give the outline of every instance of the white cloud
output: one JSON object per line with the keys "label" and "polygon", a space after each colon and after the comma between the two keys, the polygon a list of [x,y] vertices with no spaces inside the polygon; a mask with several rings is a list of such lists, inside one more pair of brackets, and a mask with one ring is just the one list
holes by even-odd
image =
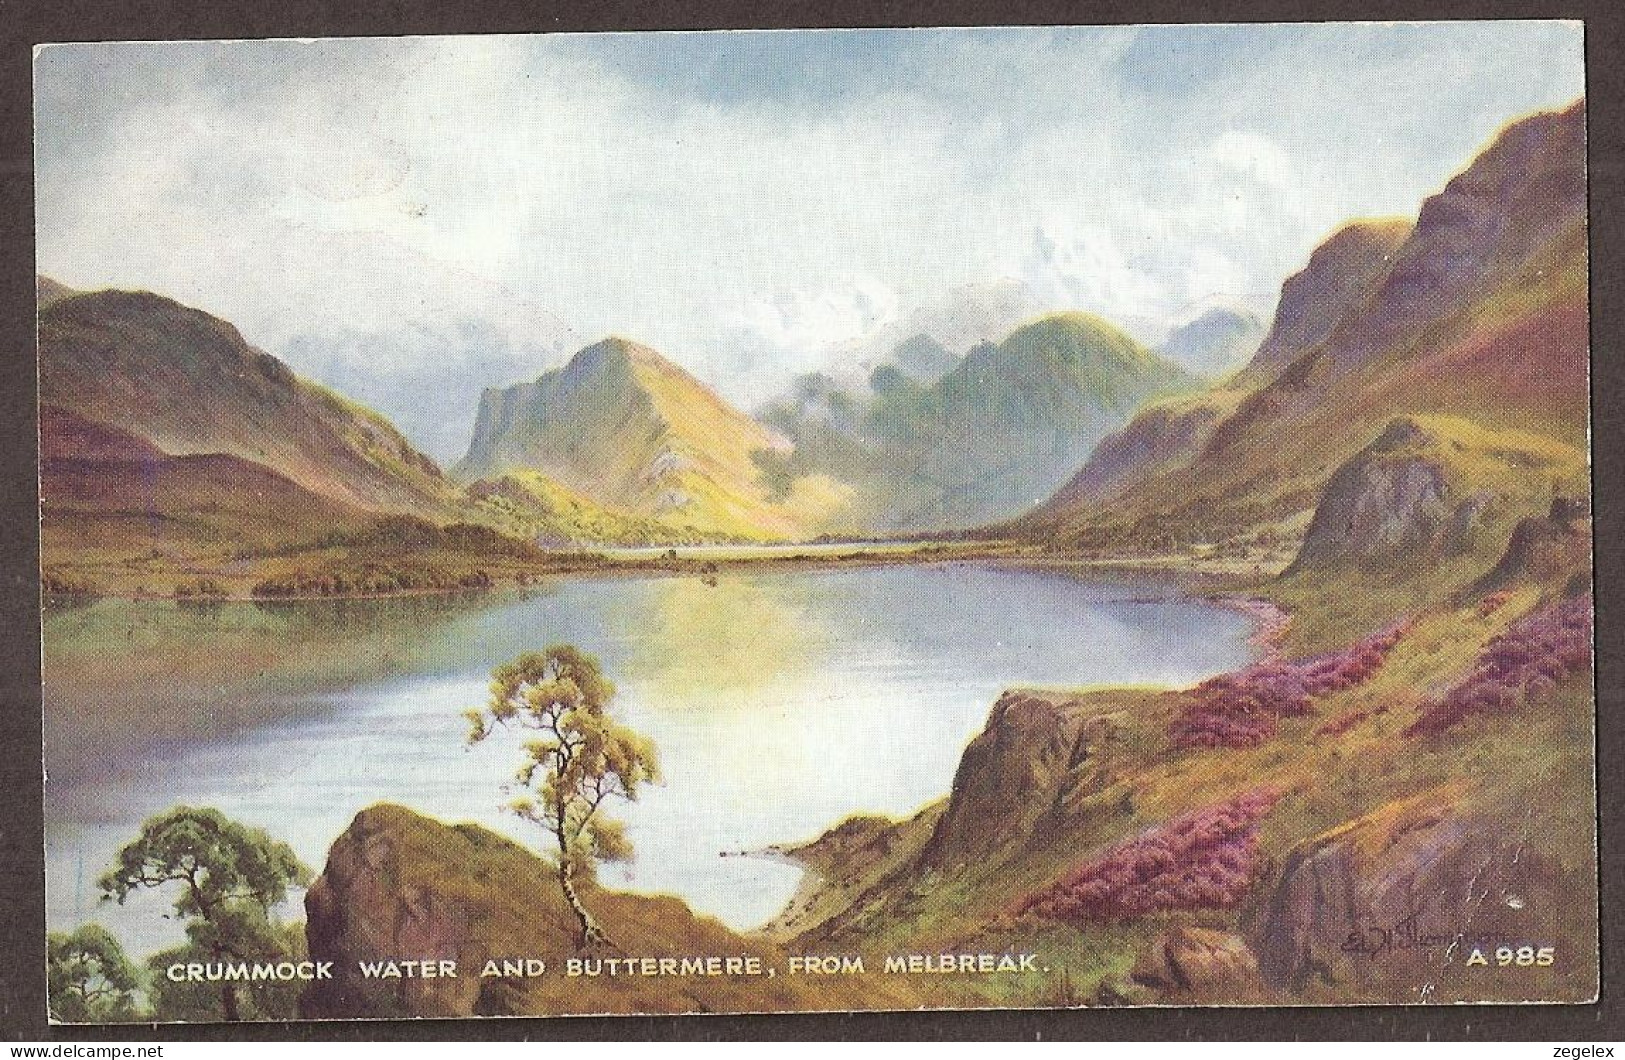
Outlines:
{"label": "white cloud", "polygon": [[[521,37],[71,46],[46,49],[37,63],[40,268],[73,286],[149,287],[222,314],[303,370],[351,379],[361,349],[374,370],[435,388],[402,394],[391,414],[443,400],[450,382],[423,365],[468,362],[470,392],[561,345],[615,331],[657,346],[740,402],[759,402],[791,375],[872,349],[947,295],[1017,277],[1027,286],[1012,306],[1092,309],[1150,340],[1206,299],[1240,302],[1267,316],[1280,282],[1327,232],[1352,215],[1412,210],[1507,119],[1580,93],[1580,31],[1572,24],[1494,23],[1407,27],[1289,27]],[[544,330],[536,342],[504,341],[502,356],[480,356],[490,328]],[[492,314],[485,329],[453,325]]]}

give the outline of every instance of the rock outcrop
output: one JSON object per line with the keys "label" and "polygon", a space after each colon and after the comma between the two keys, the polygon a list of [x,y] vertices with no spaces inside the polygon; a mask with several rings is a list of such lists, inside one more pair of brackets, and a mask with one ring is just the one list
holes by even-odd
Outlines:
{"label": "rock outcrop", "polygon": [[1067,773],[1081,765],[1089,750],[1083,737],[1086,719],[1070,709],[1068,700],[1019,690],[1004,693],[995,704],[983,731],[967,746],[956,772],[949,804],[922,856],[925,866],[952,869],[989,854],[1013,836],[1030,834],[1035,821],[1051,807]]}
{"label": "rock outcrop", "polygon": [[[377,806],[362,811],[331,847],[325,869],[308,889],[305,901],[308,945],[312,959],[334,961],[334,979],[315,982],[302,1000],[302,1011],[309,1018],[341,1018],[408,1015],[442,1017],[468,1016],[480,1009],[481,980],[473,975],[492,954],[472,930],[475,920],[489,915],[488,905],[453,877],[438,877],[422,846],[429,823],[398,806]],[[378,979],[363,976],[361,963],[406,961],[456,962],[463,975]],[[435,852],[448,860],[475,862],[483,852],[469,834],[446,828],[436,839],[443,849]],[[559,939],[539,938],[536,943],[556,948]],[[558,903],[540,894],[542,908]],[[567,938],[568,926],[561,921],[559,926]]]}
{"label": "rock outcrop", "polygon": [[1592,550],[1589,502],[1582,498],[1555,498],[1547,515],[1524,518],[1515,526],[1505,552],[1494,568],[1470,588],[1472,595],[1495,592],[1524,580],[1552,583],[1575,578],[1589,580]]}
{"label": "rock outcrop", "polygon": [[1293,568],[1324,566],[1347,561],[1364,561],[1419,550],[1432,542],[1451,519],[1455,506],[1444,466],[1432,453],[1439,440],[1412,418],[1393,420],[1374,442],[1337,470],[1326,487]]}
{"label": "rock outcrop", "polygon": [[1160,933],[1141,955],[1130,973],[1132,982],[1158,992],[1160,1001],[1186,1003],[1217,1000],[1233,1003],[1251,998],[1263,999],[1266,988],[1259,971],[1258,961],[1245,940],[1234,934],[1204,927],[1177,926]]}
{"label": "rock outcrop", "polygon": [[948,804],[920,858],[923,867],[952,871],[995,854],[1013,842],[1029,841],[1035,834],[1047,835],[1092,811],[1083,802],[1108,782],[1098,774],[1098,750],[1116,733],[1123,704],[1114,696],[1084,697],[1027,690],[1006,691],[996,703],[982,732],[968,745],[957,768]]}
{"label": "rock outcrop", "polygon": [[1493,431],[1451,416],[1403,416],[1393,419],[1377,438],[1336,470],[1325,487],[1297,557],[1288,571],[1378,562],[1386,569],[1413,568],[1473,551],[1494,557],[1495,542],[1514,538],[1503,565],[1507,576],[1536,560],[1546,544],[1574,540],[1576,549],[1583,549],[1590,536],[1570,530],[1577,517],[1559,510],[1511,529],[1517,516],[1546,509],[1549,490],[1583,473],[1584,453],[1554,441],[1519,431]]}
{"label": "rock outcrop", "polygon": [[[306,893],[306,933],[311,960],[333,962],[333,980],[315,981],[300,1002],[303,1015],[315,1018],[459,1017],[474,1015],[530,1015],[779,1011],[917,1006],[919,1001],[903,983],[814,982],[784,975],[681,974],[675,967],[660,974],[565,974],[565,961],[630,957],[756,960],[762,968],[782,966],[783,954],[758,938],[741,936],[712,918],[700,917],[675,897],[620,893],[584,883],[580,895],[610,935],[610,946],[583,952],[576,947],[576,926],[551,864],[505,838],[475,825],[448,826],[396,805],[382,804],[361,811],[332,846],[325,868]],[[383,975],[364,976],[362,963],[386,966]],[[444,973],[441,962],[455,962],[455,975]],[[417,974],[408,974],[403,962],[413,961]],[[390,961],[404,974],[388,974]]]}
{"label": "rock outcrop", "polygon": [[[1396,802],[1303,842],[1284,859],[1281,877],[1249,931],[1263,977],[1270,986],[1309,999],[1317,997],[1445,1000],[1436,991],[1447,988],[1482,997],[1495,986],[1490,976],[1476,983],[1460,973],[1476,947],[1491,955],[1499,947],[1558,945],[1561,932],[1574,923],[1565,875],[1512,823],[1464,808],[1459,792],[1446,789]],[[1518,980],[1500,980],[1513,994],[1552,1000],[1584,989],[1583,984],[1563,985],[1562,972],[1532,966]]]}

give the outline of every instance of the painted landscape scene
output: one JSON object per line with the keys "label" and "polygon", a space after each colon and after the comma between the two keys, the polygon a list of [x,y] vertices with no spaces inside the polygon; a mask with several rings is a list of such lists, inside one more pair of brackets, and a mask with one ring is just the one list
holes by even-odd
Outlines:
{"label": "painted landscape scene", "polygon": [[1584,27],[1580,23],[1494,22],[663,33],[43,45],[35,54],[46,885],[51,1019],[87,1023],[1126,1006],[1590,1002],[1598,992]]}

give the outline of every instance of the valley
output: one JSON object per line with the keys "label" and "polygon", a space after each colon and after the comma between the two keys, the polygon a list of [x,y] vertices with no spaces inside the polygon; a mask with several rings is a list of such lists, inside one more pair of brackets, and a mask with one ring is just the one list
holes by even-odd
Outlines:
{"label": "valley", "polygon": [[[860,386],[812,375],[752,416],[653,348],[608,336],[527,381],[484,391],[466,456],[443,470],[383,418],[298,376],[219,319],[148,292],[71,292],[41,278],[41,514],[48,717],[79,786],[54,807],[59,834],[102,856],[123,786],[97,787],[159,746],[180,748],[190,765],[142,800],[215,799],[260,822],[301,821],[297,845],[322,868],[304,899],[311,956],[356,964],[408,944],[468,963],[507,955],[524,937],[555,963],[577,952],[552,862],[518,846],[496,808],[496,769],[448,735],[501,661],[540,642],[578,641],[605,659],[634,720],[666,753],[668,784],[628,812],[639,857],[582,885],[631,953],[733,952],[779,962],[794,954],[1033,954],[1045,970],[1004,977],[712,984],[676,991],[595,982],[566,998],[557,980],[452,988],[349,982],[303,995],[301,1012],[323,1016],[1222,1003],[1585,1001],[1597,995],[1587,271],[1583,103],[1512,122],[1409,218],[1341,225],[1284,284],[1269,327],[1209,319],[1215,359],[1164,355],[1087,312],[1053,311],[961,352],[910,338]],[[141,637],[191,644],[172,669],[129,663],[167,689],[145,744],[112,707],[129,675],[102,654],[148,655]],[[1549,947],[1558,959],[1524,970],[1466,964],[1477,947]],[[315,762],[339,779],[285,790],[270,780]],[[1400,951],[1369,942],[1407,923],[1421,941]],[[205,705],[233,687],[241,716],[215,719]],[[85,915],[67,896],[59,859],[52,890],[61,917]],[[240,792],[221,779],[245,761],[261,782]],[[780,859],[740,867],[742,849]]]}

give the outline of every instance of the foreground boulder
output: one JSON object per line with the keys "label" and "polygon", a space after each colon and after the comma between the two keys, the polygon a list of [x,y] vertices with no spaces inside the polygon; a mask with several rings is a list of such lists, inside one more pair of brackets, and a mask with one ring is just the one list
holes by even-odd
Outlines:
{"label": "foreground boulder", "polygon": [[[818,981],[765,973],[784,964],[784,954],[760,940],[739,935],[673,897],[622,893],[584,885],[580,894],[611,936],[612,946],[584,954],[576,949],[576,923],[562,895],[552,864],[487,829],[471,824],[448,826],[395,804],[363,809],[330,849],[326,866],[306,894],[307,936],[311,960],[332,962],[333,979],[315,981],[300,1002],[303,1015],[314,1018],[784,1011],[916,1006],[921,1002],[898,985],[831,977]],[[568,960],[629,957],[753,959],[763,974],[568,975]],[[386,967],[393,961],[401,975],[365,975],[364,966]]]}
{"label": "foreground boulder", "polygon": [[1129,977],[1136,984],[1156,990],[1164,1002],[1224,1001],[1230,1003],[1264,997],[1265,989],[1256,958],[1245,941],[1237,935],[1209,928],[1190,926],[1176,926],[1158,935],[1133,967]]}
{"label": "foreground boulder", "polygon": [[976,862],[1052,823],[1069,795],[1079,788],[1092,763],[1093,748],[1113,731],[1117,703],[1091,704],[1078,697],[1017,689],[1000,695],[982,732],[967,746],[955,775],[949,803],[922,855],[925,867],[951,870]]}
{"label": "foreground boulder", "polygon": [[[1545,854],[1538,839],[1516,825],[1467,808],[1459,792],[1446,789],[1395,802],[1303,842],[1286,856],[1279,880],[1250,932],[1260,971],[1269,986],[1309,999],[1416,1001],[1471,999],[1585,1000],[1595,987],[1575,970],[1588,964],[1583,951],[1595,945],[1594,920],[1574,900],[1584,884],[1580,867],[1564,867]],[[1540,967],[1532,962],[1540,947],[1551,947],[1558,958]],[[1513,961],[1502,966],[1495,955],[1502,946],[1514,951]],[[1528,947],[1531,962],[1517,966],[1515,951]],[[1475,949],[1482,957],[1469,968]]]}
{"label": "foreground boulder", "polygon": [[[364,1016],[469,1016],[479,1011],[511,1009],[512,997],[483,996],[479,969],[503,948],[497,939],[527,932],[535,939],[523,952],[561,953],[571,945],[570,917],[545,865],[520,848],[481,828],[443,826],[398,806],[382,805],[363,810],[331,847],[326,866],[306,894],[307,936],[312,959],[334,962],[334,979],[314,983],[303,999],[304,1015],[320,1019]],[[456,962],[458,976],[372,978],[363,974],[362,963],[407,961]],[[523,917],[505,925],[493,924],[493,915],[516,916],[515,898],[526,905]]]}

